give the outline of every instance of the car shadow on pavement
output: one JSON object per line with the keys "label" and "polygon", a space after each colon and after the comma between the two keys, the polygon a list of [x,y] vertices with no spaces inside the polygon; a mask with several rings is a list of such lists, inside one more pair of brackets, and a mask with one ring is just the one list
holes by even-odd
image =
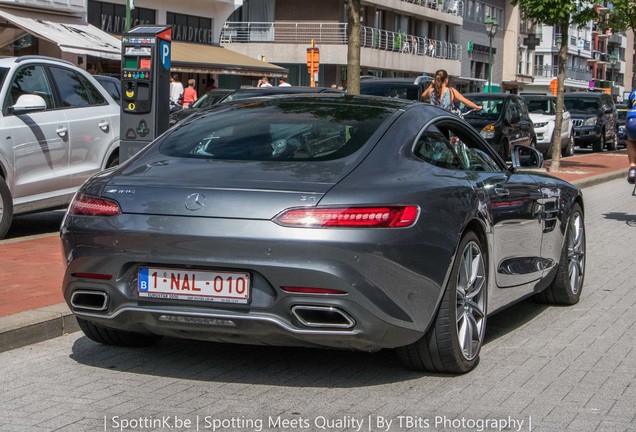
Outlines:
{"label": "car shadow on pavement", "polygon": [[[116,370],[122,372],[200,381],[224,382],[292,387],[347,388],[383,385],[389,383],[416,380],[426,376],[452,379],[454,375],[432,374],[407,370],[402,366],[393,350],[383,350],[373,353],[357,351],[294,347],[255,346],[198,341],[185,339],[165,338],[155,345],[147,348],[128,348],[101,345],[82,336],[73,345],[71,358],[81,364],[96,368]],[[531,300],[526,300],[489,318],[487,327],[486,344],[519,328],[538,316],[547,306],[538,304]]]}
{"label": "car shadow on pavement", "polygon": [[389,383],[421,379],[426,374],[405,369],[392,350],[384,350],[374,353],[354,351],[296,347],[254,346],[165,338],[155,345],[147,348],[128,348],[100,345],[85,337],[75,340],[70,358],[81,364],[97,368],[144,375],[210,382],[253,384],[287,387],[348,388],[383,385]]}
{"label": "car shadow on pavement", "polygon": [[45,212],[21,215],[15,216],[12,222],[11,227],[4,239],[18,238],[19,237],[36,235],[59,232],[60,228],[65,212],[64,210],[54,210]]}
{"label": "car shadow on pavement", "polygon": [[606,219],[618,221],[625,222],[628,226],[636,228],[636,215],[619,212],[611,212],[603,214],[603,217]]}
{"label": "car shadow on pavement", "polygon": [[531,298],[529,298],[488,317],[484,344],[487,344],[518,329],[534,319],[550,306],[538,303]]}

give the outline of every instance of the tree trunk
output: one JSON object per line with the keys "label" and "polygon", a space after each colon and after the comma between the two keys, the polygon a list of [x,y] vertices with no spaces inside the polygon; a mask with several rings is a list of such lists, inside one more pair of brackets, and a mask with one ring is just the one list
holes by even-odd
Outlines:
{"label": "tree trunk", "polygon": [[569,16],[567,21],[563,23],[562,27],[561,44],[559,54],[559,59],[557,79],[558,83],[556,113],[555,126],[551,140],[552,150],[552,159],[549,170],[551,172],[560,172],[561,142],[561,131],[563,119],[564,103],[564,84],[566,72],[567,60],[567,54],[569,35]]}
{"label": "tree trunk", "polygon": [[347,12],[347,38],[348,42],[347,57],[347,91],[349,94],[360,95],[360,63],[361,43],[360,39],[361,31],[360,17],[361,13],[361,0],[346,0]]}

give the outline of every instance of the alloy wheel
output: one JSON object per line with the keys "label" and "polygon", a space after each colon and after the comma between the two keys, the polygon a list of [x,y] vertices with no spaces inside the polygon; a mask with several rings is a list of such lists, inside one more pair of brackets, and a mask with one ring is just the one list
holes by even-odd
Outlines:
{"label": "alloy wheel", "polygon": [[583,281],[585,265],[585,235],[581,216],[578,212],[573,218],[569,227],[567,252],[568,266],[568,277],[570,282],[570,286],[573,293],[577,294],[581,288]]}
{"label": "alloy wheel", "polygon": [[486,279],[484,259],[478,245],[474,242],[470,242],[466,246],[461,256],[456,293],[456,321],[458,340],[463,356],[468,360],[472,360],[478,353],[483,339],[485,328],[485,285]]}

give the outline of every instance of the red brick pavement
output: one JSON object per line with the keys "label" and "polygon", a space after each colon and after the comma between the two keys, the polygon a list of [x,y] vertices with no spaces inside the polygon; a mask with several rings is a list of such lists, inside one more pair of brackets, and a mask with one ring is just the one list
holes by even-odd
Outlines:
{"label": "red brick pavement", "polygon": [[59,234],[55,233],[49,236],[19,241],[0,242],[0,317],[55,304],[62,303],[63,299],[61,288],[64,270]]}
{"label": "red brick pavement", "polygon": [[[59,237],[57,233],[49,236],[19,240],[0,241],[0,317],[56,304],[63,302],[62,283],[64,267]],[[569,181],[576,181],[622,170],[626,173],[627,161],[626,150],[616,152],[586,153],[561,160],[561,172],[551,174]],[[546,166],[550,166],[550,161],[546,161]]]}

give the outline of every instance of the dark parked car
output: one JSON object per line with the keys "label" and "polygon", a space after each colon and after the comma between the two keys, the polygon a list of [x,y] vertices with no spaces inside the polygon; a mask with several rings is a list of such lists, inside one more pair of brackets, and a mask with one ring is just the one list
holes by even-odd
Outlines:
{"label": "dark parked car", "polygon": [[[536,147],[537,141],[533,122],[530,118],[526,101],[521,97],[513,94],[501,93],[468,93],[463,96],[476,104],[482,106],[482,110],[469,113],[465,117],[466,121],[479,131],[480,135],[495,149],[504,160],[509,160],[511,146],[515,144]],[[462,111],[466,113],[467,107],[462,107]]]}
{"label": "dark parked car", "polygon": [[425,81],[417,79],[407,78],[380,78],[376,79],[369,79],[361,80],[360,85],[360,94],[365,95],[370,95],[412,100],[421,101],[421,96],[425,89],[430,85],[430,81]]}
{"label": "dark parked car", "polygon": [[532,294],[549,303],[574,304],[580,299],[585,269],[585,238],[582,195],[575,186],[546,174],[522,170],[521,165],[536,169],[543,162],[539,151],[521,145],[512,147],[512,168],[507,166],[473,128],[455,115],[431,105],[397,99],[338,95],[292,95],[224,103],[175,126],[117,169],[106,171],[89,180],[75,197],[60,229],[66,266],[64,296],[86,335],[99,343],[132,346],[152,344],[162,335],[238,343],[331,347],[369,351],[395,347],[406,367],[433,371],[466,372],[476,366],[486,330],[486,316]]}
{"label": "dark parked car", "polygon": [[121,104],[121,82],[118,78],[106,75],[93,75],[93,77],[109,94],[120,106]]}
{"label": "dark parked car", "polygon": [[605,148],[612,151],[617,149],[618,137],[618,116],[615,104],[611,96],[605,93],[597,92],[573,92],[575,93],[565,93],[564,98],[565,107],[571,114],[575,131],[575,144],[582,148],[592,147],[595,152],[601,151]]}
{"label": "dark parked car", "polygon": [[222,89],[215,89],[205,94],[194,103],[191,108],[176,111],[170,114],[170,127],[178,122],[191,115],[220,103],[249,98],[282,94],[328,93],[336,93],[340,94],[344,91],[335,89],[322,87],[311,87],[301,86],[279,87],[266,87],[262,88],[252,87],[242,88],[234,90]]}
{"label": "dark parked car", "polygon": [[625,131],[626,117],[629,110],[627,104],[616,104],[617,114],[618,134],[617,138],[617,142],[618,146],[626,147],[626,136]]}

